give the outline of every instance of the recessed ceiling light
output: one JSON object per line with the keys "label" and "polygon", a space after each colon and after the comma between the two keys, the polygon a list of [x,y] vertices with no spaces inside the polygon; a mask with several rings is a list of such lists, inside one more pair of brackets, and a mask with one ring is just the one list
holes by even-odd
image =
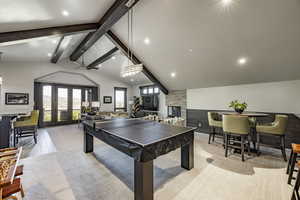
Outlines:
{"label": "recessed ceiling light", "polygon": [[63,10],[62,13],[63,16],[69,16],[69,12],[65,10]]}
{"label": "recessed ceiling light", "polygon": [[243,65],[247,63],[247,58],[243,57],[238,59],[238,64]]}
{"label": "recessed ceiling light", "polygon": [[111,58],[114,60],[117,58],[114,56]]}
{"label": "recessed ceiling light", "polygon": [[53,55],[50,53],[48,53],[47,56],[50,57]]}
{"label": "recessed ceiling light", "polygon": [[171,77],[174,77],[172,78],[176,77],[176,73],[174,72],[172,72],[171,75]]}
{"label": "recessed ceiling light", "polygon": [[147,36],[144,40],[144,43],[148,45],[149,43],[150,45],[150,40]]}
{"label": "recessed ceiling light", "polygon": [[228,6],[233,3],[233,0],[221,0],[222,5],[224,6]]}

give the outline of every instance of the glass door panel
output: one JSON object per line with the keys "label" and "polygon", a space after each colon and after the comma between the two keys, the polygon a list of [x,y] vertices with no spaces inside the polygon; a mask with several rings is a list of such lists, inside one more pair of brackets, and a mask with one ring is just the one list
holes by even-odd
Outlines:
{"label": "glass door panel", "polygon": [[72,120],[77,120],[79,119],[79,115],[81,112],[81,97],[82,99],[81,89],[73,89],[72,92]]}
{"label": "glass door panel", "polygon": [[43,122],[51,122],[52,120],[52,86],[50,85],[47,85],[43,86],[43,95],[42,99],[43,105]]}
{"label": "glass door panel", "polygon": [[58,88],[57,91],[57,122],[62,122],[67,121],[69,120],[68,103],[68,88]]}
{"label": "glass door panel", "polygon": [[127,92],[126,88],[115,88],[115,111],[118,112],[118,111],[125,112],[127,111],[127,100],[126,102],[127,96]]}

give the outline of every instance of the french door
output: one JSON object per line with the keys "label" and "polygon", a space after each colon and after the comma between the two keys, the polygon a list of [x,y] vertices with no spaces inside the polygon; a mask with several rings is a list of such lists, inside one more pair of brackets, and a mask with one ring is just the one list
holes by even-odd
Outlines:
{"label": "french door", "polygon": [[36,97],[35,98],[36,104],[36,108],[40,110],[41,115],[40,120],[40,126],[60,125],[73,123],[77,122],[79,117],[81,113],[81,106],[83,101],[89,101],[89,102],[98,100],[98,89],[81,86],[62,85],[56,84],[50,84],[42,83],[34,89],[41,92],[35,92]]}

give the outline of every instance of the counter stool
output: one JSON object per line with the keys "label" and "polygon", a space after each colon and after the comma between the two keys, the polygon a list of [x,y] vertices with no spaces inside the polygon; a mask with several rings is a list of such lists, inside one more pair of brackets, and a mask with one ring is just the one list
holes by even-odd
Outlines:
{"label": "counter stool", "polygon": [[293,191],[292,195],[291,200],[300,200],[299,194],[300,180],[300,162],[297,162],[296,167],[297,165],[298,171],[298,172],[296,180]]}
{"label": "counter stool", "polygon": [[297,162],[297,158],[300,154],[300,144],[296,144],[292,143],[291,148],[291,152],[287,167],[286,173],[289,174],[288,180],[288,184],[291,184],[291,179],[292,181],[295,165]]}
{"label": "counter stool", "polygon": [[[231,115],[223,115],[223,129],[225,137],[225,157],[227,157],[228,153],[228,147],[241,149],[241,153],[242,161],[244,161],[244,153],[245,147],[246,145],[249,155],[250,153],[250,149],[249,134],[250,128],[249,121],[247,116]],[[233,141],[233,145],[230,144],[231,138],[240,138],[240,140],[237,140],[237,139]],[[240,146],[236,145],[234,145],[235,143],[240,144]]]}
{"label": "counter stool", "polygon": [[[217,118],[218,114],[214,112],[208,112],[208,120],[209,126],[211,129],[211,131],[209,133],[209,139],[208,143],[209,145],[211,141],[211,137],[212,137],[212,141],[214,142],[216,134],[216,129],[219,128],[222,130],[222,122],[221,120],[217,120]],[[224,142],[224,135],[222,136],[223,140],[223,144]]]}
{"label": "counter stool", "polygon": [[272,137],[281,139],[280,140],[280,148],[282,152],[283,158],[286,162],[287,161],[286,157],[285,146],[285,133],[288,122],[288,116],[286,115],[276,115],[275,118],[274,122],[267,124],[258,125],[256,126],[257,134],[257,155],[261,154],[260,153],[260,136],[263,135]]}

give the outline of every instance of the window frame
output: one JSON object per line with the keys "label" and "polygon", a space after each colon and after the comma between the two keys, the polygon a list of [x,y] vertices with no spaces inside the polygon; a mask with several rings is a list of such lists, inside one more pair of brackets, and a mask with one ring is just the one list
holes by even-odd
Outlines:
{"label": "window frame", "polygon": [[[159,87],[158,87],[155,85],[147,85],[145,86],[140,86],[140,94],[141,96],[154,95],[158,95],[160,94],[160,90]],[[158,88],[158,92],[155,92],[155,88]],[[149,93],[149,89],[152,89],[152,93]],[[145,95],[144,92],[145,88],[147,91],[147,92]]]}
{"label": "window frame", "polygon": [[[121,87],[114,87],[114,111],[116,112],[118,110],[124,110],[122,111],[127,112],[127,88]],[[116,107],[116,91],[120,90],[118,91],[124,91],[125,95],[124,96],[124,106],[126,107]]]}

